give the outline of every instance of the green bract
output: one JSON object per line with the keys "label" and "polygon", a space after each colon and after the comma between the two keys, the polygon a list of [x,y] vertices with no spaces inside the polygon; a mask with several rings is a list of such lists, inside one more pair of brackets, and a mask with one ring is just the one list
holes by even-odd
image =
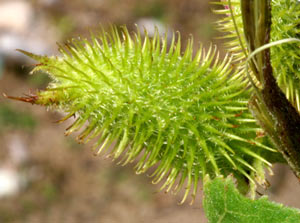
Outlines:
{"label": "green bract", "polygon": [[48,72],[52,80],[47,89],[27,98],[18,99],[62,110],[69,114],[62,120],[75,116],[77,120],[66,130],[67,135],[84,127],[77,140],[85,143],[90,140],[96,138],[94,149],[96,154],[102,153],[109,148],[109,155],[123,165],[136,160],[136,173],[144,172],[155,166],[153,174],[155,184],[165,178],[162,188],[169,192],[176,183],[175,192],[186,186],[183,202],[192,189],[192,196],[195,196],[199,179],[207,174],[212,178],[221,175],[234,174],[241,184],[254,186],[255,182],[264,183],[264,172],[263,167],[272,165],[265,159],[276,151],[266,144],[260,128],[256,125],[255,120],[249,112],[247,106],[250,94],[246,87],[248,83],[243,79],[241,74],[231,71],[231,58],[227,57],[220,62],[216,49],[212,46],[207,52],[201,49],[193,53],[193,43],[190,39],[186,50],[181,54],[180,35],[177,41],[174,35],[168,48],[167,37],[161,38],[157,32],[153,38],[146,36],[142,39],[139,32],[131,37],[125,27],[120,34],[116,28],[112,28],[110,33],[103,32],[97,37],[92,36],[90,41],[83,39],[74,40],[64,47],[59,47],[62,55],[58,57],[39,56],[23,52],[41,63],[34,70],[43,70]]}
{"label": "green bract", "polygon": [[[274,71],[274,75],[277,80],[279,87],[285,92],[286,96],[296,109],[300,112],[300,52],[298,44],[284,44],[282,45],[271,47],[271,60]],[[216,13],[220,14],[229,15],[218,22],[218,27],[220,31],[228,33],[223,37],[228,39],[226,45],[229,51],[233,53],[235,60],[238,64],[239,69],[244,70],[245,68],[245,61],[249,54],[244,36],[243,22],[242,20],[240,4],[240,0],[224,0],[215,4],[220,4],[226,7],[226,9],[216,10]],[[300,38],[300,3],[296,0],[272,0],[272,15],[271,38],[271,42],[288,38]]]}

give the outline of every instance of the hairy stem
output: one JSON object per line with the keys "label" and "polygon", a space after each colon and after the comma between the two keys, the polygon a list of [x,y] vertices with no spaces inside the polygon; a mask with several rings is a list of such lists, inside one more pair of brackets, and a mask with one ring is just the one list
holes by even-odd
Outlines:
{"label": "hairy stem", "polygon": [[[253,63],[257,65],[257,69],[260,77],[259,79],[262,85],[262,89],[258,93],[259,95],[253,96],[250,102],[250,108],[260,124],[269,135],[287,162],[294,172],[296,176],[300,179],[300,115],[287,99],[284,94],[278,86],[274,77],[270,57],[270,49],[267,48],[256,56],[253,60]],[[271,0],[241,0],[245,37],[249,47],[250,52],[270,42],[271,20]]]}

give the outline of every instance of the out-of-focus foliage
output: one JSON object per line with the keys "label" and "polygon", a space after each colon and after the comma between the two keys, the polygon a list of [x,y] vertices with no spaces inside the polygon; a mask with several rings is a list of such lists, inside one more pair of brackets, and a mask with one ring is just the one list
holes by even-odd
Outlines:
{"label": "out-of-focus foliage", "polygon": [[4,104],[0,105],[0,131],[2,131],[7,128],[33,130],[34,128],[37,124],[37,122],[34,117],[30,114],[26,112],[21,112],[14,109],[8,105]]}

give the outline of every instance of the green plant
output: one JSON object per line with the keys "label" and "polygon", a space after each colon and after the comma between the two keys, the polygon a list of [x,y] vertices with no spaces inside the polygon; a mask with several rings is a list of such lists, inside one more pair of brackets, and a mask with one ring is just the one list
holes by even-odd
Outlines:
{"label": "green plant", "polygon": [[[219,23],[219,29],[226,32],[227,44],[231,54],[221,59],[215,47],[212,46],[206,51],[201,48],[194,54],[192,49],[193,43],[192,38],[182,54],[180,36],[174,34],[169,48],[166,35],[162,39],[157,31],[152,39],[146,34],[143,39],[138,31],[131,36],[125,26],[120,30],[113,26],[108,34],[103,29],[99,35],[92,35],[91,40],[76,39],[65,45],[60,47],[61,57],[40,56],[19,50],[40,63],[32,71],[43,70],[48,72],[52,80],[46,89],[25,97],[8,97],[65,111],[69,114],[61,122],[75,115],[76,121],[66,130],[66,135],[85,127],[76,139],[85,143],[92,139],[97,138],[94,148],[96,154],[102,153],[112,145],[109,155],[123,165],[137,160],[136,169],[137,173],[145,172],[151,167],[156,167],[152,174],[154,183],[164,180],[163,189],[170,191],[173,187],[175,192],[185,188],[184,202],[190,192],[195,197],[199,180],[205,178],[205,205],[208,218],[212,222],[252,222],[263,218],[263,210],[254,218],[243,213],[248,209],[241,209],[235,216],[231,215],[238,204],[228,205],[220,215],[210,214],[222,207],[223,200],[216,198],[223,196],[234,197],[239,200],[243,199],[223,177],[233,176],[236,180],[239,192],[254,199],[257,184],[265,185],[265,168],[271,168],[272,163],[285,161],[290,165],[296,176],[300,178],[300,151],[299,144],[300,134],[299,97],[299,44],[290,44],[298,37],[300,6],[296,1],[272,0],[227,0],[215,3],[225,7],[215,12],[226,15]],[[241,204],[255,209],[257,204],[262,204],[261,209],[271,207],[287,220],[300,219],[299,210],[288,210],[264,201],[258,203],[245,199]],[[232,189],[224,192],[220,188],[220,184]]]}

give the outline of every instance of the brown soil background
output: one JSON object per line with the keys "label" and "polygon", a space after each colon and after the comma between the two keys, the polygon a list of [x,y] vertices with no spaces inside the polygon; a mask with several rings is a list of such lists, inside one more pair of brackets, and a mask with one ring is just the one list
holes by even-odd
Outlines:
{"label": "brown soil background", "polygon": [[[17,116],[28,115],[34,119],[36,124],[27,128],[16,124],[7,124],[0,126],[0,164],[9,163],[9,150],[11,142],[17,139],[22,142],[28,153],[28,159],[23,165],[11,167],[30,178],[22,190],[16,195],[0,199],[0,222],[9,223],[79,223],[83,222],[90,223],[178,223],[185,222],[192,223],[207,222],[202,208],[201,191],[194,204],[190,206],[187,201],[184,205],[178,205],[181,195],[166,194],[158,191],[160,185],[152,185],[150,178],[145,175],[135,175],[133,165],[124,167],[119,166],[104,157],[95,157],[90,149],[91,145],[78,145],[75,141],[76,133],[68,137],[63,136],[64,130],[70,123],[57,124],[53,123],[63,117],[58,112],[47,112],[44,108],[10,100],[0,97],[0,106],[8,106]],[[104,0],[94,1],[66,0],[56,1],[52,4],[44,4],[42,0],[30,1],[36,19],[40,18],[55,31],[45,37],[48,41],[51,49],[55,52],[55,42],[64,42],[71,37],[80,35],[87,36],[89,29],[97,29],[101,23],[106,28],[109,24],[126,25],[134,31],[134,24],[141,18],[156,18],[171,30],[180,30],[184,43],[191,33],[194,37],[195,49],[200,40],[207,46],[211,42],[221,45],[215,37],[222,34],[214,31],[214,22],[217,17],[210,12],[212,7],[207,0],[191,0],[187,1],[177,0]],[[0,81],[0,93],[4,92],[9,95],[21,95],[31,89],[42,88],[46,85],[44,79],[28,75],[30,70],[27,66],[23,67],[23,61],[7,58],[5,62]],[[271,199],[291,206],[300,208],[300,186],[289,169],[283,165],[276,165],[274,169],[275,176],[270,177],[271,187],[263,193],[269,195]],[[34,27],[26,31],[32,34]]]}

